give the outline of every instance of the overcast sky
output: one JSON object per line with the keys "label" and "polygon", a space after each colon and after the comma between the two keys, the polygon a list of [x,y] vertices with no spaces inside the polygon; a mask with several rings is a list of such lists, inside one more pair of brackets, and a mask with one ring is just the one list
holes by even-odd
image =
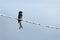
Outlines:
{"label": "overcast sky", "polygon": [[[39,23],[43,24],[47,24],[53,26],[60,27],[60,0],[0,0],[0,12],[5,14],[6,15],[14,17],[18,18],[17,17],[18,13],[21,9],[23,12],[23,19],[26,20]],[[19,28],[18,22],[16,20],[7,18],[5,17],[0,16],[0,40],[60,40],[60,30],[53,29],[40,26],[27,23],[22,21],[23,29],[21,30],[17,29]]]}

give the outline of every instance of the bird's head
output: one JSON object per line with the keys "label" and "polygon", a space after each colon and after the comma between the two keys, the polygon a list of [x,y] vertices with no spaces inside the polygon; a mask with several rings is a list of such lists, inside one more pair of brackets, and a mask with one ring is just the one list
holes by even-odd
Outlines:
{"label": "bird's head", "polygon": [[21,11],[19,11],[19,13],[24,13]]}

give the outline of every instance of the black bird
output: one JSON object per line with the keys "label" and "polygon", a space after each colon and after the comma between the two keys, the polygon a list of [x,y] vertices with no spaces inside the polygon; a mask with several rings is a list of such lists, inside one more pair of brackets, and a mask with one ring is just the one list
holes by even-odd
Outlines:
{"label": "black bird", "polygon": [[18,22],[20,26],[19,27],[20,30],[22,28],[23,29],[21,22],[22,20],[22,15],[23,17],[22,13],[24,12],[20,11],[19,10],[18,18]]}

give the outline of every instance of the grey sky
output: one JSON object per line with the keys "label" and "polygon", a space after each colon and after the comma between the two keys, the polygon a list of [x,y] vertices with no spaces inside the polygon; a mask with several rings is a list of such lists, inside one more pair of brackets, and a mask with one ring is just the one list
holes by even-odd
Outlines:
{"label": "grey sky", "polygon": [[[14,17],[16,17],[17,19],[18,11],[22,10],[23,12],[23,18],[24,20],[28,20],[34,22],[32,21],[44,24],[52,25],[53,26],[60,27],[60,0],[7,0],[9,1],[5,0],[0,0],[0,12],[4,13],[4,14]],[[47,28],[40,26],[35,25],[23,22],[22,21],[23,29],[24,30],[19,30],[18,28],[19,26],[17,21],[16,20],[3,17],[0,16],[0,40],[60,40],[60,30],[53,29],[49,28]]]}

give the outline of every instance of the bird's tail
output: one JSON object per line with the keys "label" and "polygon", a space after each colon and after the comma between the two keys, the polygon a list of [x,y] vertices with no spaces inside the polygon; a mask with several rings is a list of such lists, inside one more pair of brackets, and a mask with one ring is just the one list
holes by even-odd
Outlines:
{"label": "bird's tail", "polygon": [[20,21],[20,25],[19,29],[23,29],[21,22]]}

